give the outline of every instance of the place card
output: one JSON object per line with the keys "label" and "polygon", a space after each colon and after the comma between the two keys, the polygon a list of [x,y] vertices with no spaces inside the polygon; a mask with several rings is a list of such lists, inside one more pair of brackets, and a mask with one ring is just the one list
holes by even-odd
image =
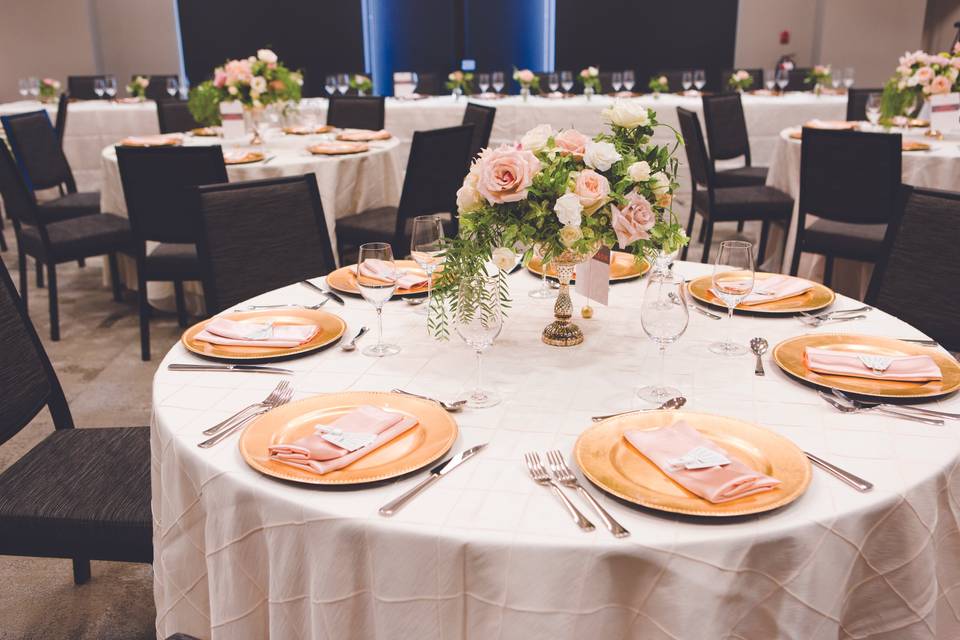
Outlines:
{"label": "place card", "polygon": [[576,266],[576,274],[575,291],[579,294],[602,305],[607,305],[610,286],[611,258],[611,251],[609,247],[603,246],[592,258]]}
{"label": "place card", "polygon": [[416,83],[411,72],[394,72],[393,76],[394,82],[394,97],[401,98],[413,95],[416,89]]}
{"label": "place card", "polygon": [[722,466],[731,464],[731,460],[721,453],[712,449],[702,446],[698,446],[691,450],[681,457],[671,459],[667,461],[671,468],[676,469],[684,469],[692,470]]}
{"label": "place card", "polygon": [[219,106],[222,123],[222,130],[224,138],[237,138],[242,137],[245,133],[245,128],[243,118],[243,105],[238,101],[231,101],[229,102],[221,102]]}
{"label": "place card", "polygon": [[318,425],[317,429],[322,432],[320,437],[350,452],[352,452],[370,445],[378,437],[374,434],[347,432],[337,429],[332,429]]}
{"label": "place card", "polygon": [[960,93],[955,92],[946,94],[932,95],[929,97],[931,109],[930,112],[930,126],[931,130],[943,133],[960,133]]}

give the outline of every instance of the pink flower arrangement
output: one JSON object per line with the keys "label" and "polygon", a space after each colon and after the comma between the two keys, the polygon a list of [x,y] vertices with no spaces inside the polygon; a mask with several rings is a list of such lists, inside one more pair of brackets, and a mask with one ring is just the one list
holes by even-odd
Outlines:
{"label": "pink flower arrangement", "polygon": [[478,159],[475,168],[477,176],[477,191],[491,204],[497,204],[520,201],[526,199],[534,177],[540,171],[540,162],[533,153],[507,145],[503,145],[498,148],[485,150]]}
{"label": "pink flower arrangement", "polygon": [[591,169],[584,169],[578,173],[575,179],[573,191],[578,197],[584,213],[588,215],[593,213],[608,201],[610,190],[609,180],[604,176]]}
{"label": "pink flower arrangement", "polygon": [[579,158],[583,157],[589,138],[584,134],[574,129],[566,129],[555,136],[554,141],[556,146],[561,154],[574,156]]}
{"label": "pink flower arrangement", "polygon": [[619,245],[624,247],[638,240],[644,240],[650,237],[649,231],[656,224],[656,216],[650,203],[634,189],[625,195],[627,203],[624,207],[611,206],[612,226],[616,234]]}

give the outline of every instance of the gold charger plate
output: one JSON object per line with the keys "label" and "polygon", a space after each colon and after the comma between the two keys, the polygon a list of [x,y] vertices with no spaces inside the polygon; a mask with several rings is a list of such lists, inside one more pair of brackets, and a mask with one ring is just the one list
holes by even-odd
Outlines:
{"label": "gold charger plate", "polygon": [[191,130],[191,135],[199,137],[216,137],[219,135],[219,131],[217,127],[199,127]]}
{"label": "gold charger plate", "polygon": [[335,142],[326,142],[308,146],[307,149],[312,155],[342,155],[360,153],[368,151],[370,148],[368,144],[361,142],[346,142],[339,141]]}
{"label": "gold charger plate", "polygon": [[230,156],[225,153],[224,160],[224,164],[230,166],[248,164],[261,161],[265,158],[264,153],[256,151],[250,151],[242,155]]}
{"label": "gold charger plate", "polygon": [[925,119],[913,118],[908,121],[907,126],[911,128],[925,128],[930,126],[930,121]]}
{"label": "gold charger plate", "polygon": [[[795,500],[805,492],[811,477],[810,465],[804,453],[790,440],[759,426],[727,417],[681,411],[643,411],[604,420],[584,431],[575,444],[574,457],[579,467],[590,481],[605,491],[633,504],[660,511],[711,517],[738,516],[764,512],[779,508]],[[670,425],[681,420],[685,421],[747,466],[782,481],[777,488],[723,503],[715,504],[688,491],[672,480],[624,438],[624,432],[635,429],[650,430]]]}
{"label": "gold charger plate", "polygon": [[[828,307],[835,301],[836,295],[829,287],[819,283],[813,283],[813,288],[800,295],[775,301],[751,305],[738,305],[734,310],[760,314],[785,314],[816,311]],[[721,299],[713,294],[710,290],[712,286],[712,276],[705,275],[688,282],[688,291],[693,298],[705,304],[723,309],[727,308]],[[782,274],[766,273],[757,272],[754,277],[759,280],[782,276]]]}
{"label": "gold charger plate", "polygon": [[[357,264],[342,267],[328,274],[326,282],[332,288],[340,292],[355,295],[361,295],[357,283],[356,272]],[[412,260],[395,260],[396,268],[407,270],[426,275],[416,262]],[[394,295],[413,295],[426,293],[428,289],[428,284],[410,289],[396,289]]]}
{"label": "gold charger plate", "polygon": [[927,151],[931,149],[931,145],[927,143],[915,141],[908,140],[902,142],[902,151],[906,152],[915,151]]}
{"label": "gold charger plate", "polygon": [[333,130],[333,127],[329,125],[318,125],[312,130],[304,126],[287,126],[282,128],[283,133],[289,135],[307,135],[328,133]]}
{"label": "gold charger plate", "polygon": [[[879,398],[926,399],[947,395],[960,389],[960,363],[940,350],[885,337],[848,334],[807,334],[788,339],[776,345],[772,352],[773,359],[784,372],[797,379],[827,389],[834,389],[859,395]],[[849,376],[821,374],[809,370],[804,361],[804,351],[807,346],[856,353],[873,353],[890,356],[925,355],[932,357],[942,372],[943,379],[938,381],[910,382],[861,378]]]}
{"label": "gold charger plate", "polygon": [[[650,263],[645,259],[641,259],[638,264],[634,255],[626,252],[612,251],[611,256],[610,282],[628,280],[641,277],[650,270]],[[533,255],[528,262],[527,267],[530,272],[538,276],[543,276],[542,260],[539,256]],[[547,277],[556,279],[557,275],[555,267],[547,265]],[[575,283],[575,275],[570,281]]]}
{"label": "gold charger plate", "polygon": [[[252,422],[242,433],[239,444],[242,456],[249,465],[261,473],[288,481],[317,485],[350,485],[377,482],[399,477],[431,465],[448,452],[458,436],[458,426],[452,417],[437,403],[412,397],[381,392],[345,392],[316,396],[278,407]],[[270,460],[268,450],[269,445],[291,442],[312,432],[316,424],[329,422],[362,405],[370,405],[418,419],[418,424],[405,433],[346,467],[322,475]]]}
{"label": "gold charger plate", "polygon": [[133,136],[123,139],[119,145],[124,147],[143,148],[168,147],[180,146],[183,142],[179,136],[166,136],[162,135],[152,136]]}
{"label": "gold charger plate", "polygon": [[346,323],[338,316],[322,310],[292,309],[261,310],[229,313],[218,316],[237,321],[262,322],[271,321],[279,325],[296,325],[313,324],[320,327],[316,335],[309,341],[297,347],[290,348],[217,345],[196,339],[196,337],[212,319],[208,319],[191,326],[182,334],[181,341],[185,348],[195,354],[209,358],[231,361],[240,360],[264,360],[287,357],[319,350],[339,340],[346,328]]}

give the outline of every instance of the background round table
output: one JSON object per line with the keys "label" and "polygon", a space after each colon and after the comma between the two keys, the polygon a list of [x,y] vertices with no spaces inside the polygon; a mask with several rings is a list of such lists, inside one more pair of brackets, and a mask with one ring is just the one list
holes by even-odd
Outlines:
{"label": "background round table", "polygon": [[[221,144],[225,151],[232,148],[249,148],[265,154],[265,161],[239,165],[227,165],[227,173],[231,182],[309,174],[315,174],[334,253],[336,254],[336,220],[368,209],[386,206],[396,206],[399,202],[402,185],[402,170],[397,151],[400,142],[395,138],[369,143],[370,151],[356,154],[331,156],[313,155],[305,149],[309,145],[334,138],[332,134],[308,136],[285,135],[274,129],[267,136],[264,146],[250,147],[222,138],[186,136],[183,143],[188,146]],[[101,210],[127,216],[115,148],[112,144],[102,150],[103,186],[101,193]],[[172,283],[151,281],[148,285],[148,296],[152,305],[167,310],[175,309]],[[134,261],[121,255],[120,267],[125,286],[136,290],[137,281]],[[193,310],[202,310],[202,286],[191,284],[184,287],[188,305]],[[109,280],[109,273],[105,270],[104,278]]]}
{"label": "background round table", "polygon": [[[202,430],[266,395],[280,377],[258,374],[169,372],[167,363],[200,362],[177,344],[167,355],[154,379],[152,434],[155,594],[159,637],[180,631],[207,638],[257,638],[581,640],[585,638],[683,639],[768,638],[908,640],[959,637],[960,531],[956,493],[960,490],[958,422],[936,427],[869,414],[841,414],[780,372],[767,355],[765,377],[754,376],[754,357],[724,358],[708,353],[707,344],[728,330],[740,342],[762,335],[773,345],[796,334],[836,332],[830,325],[813,331],[793,318],[736,317],[732,324],[692,314],[688,332],[668,350],[667,378],[689,398],[687,408],[756,422],[877,485],[864,495],[815,469],[808,492],[793,504],[769,514],[718,522],[638,510],[602,496],[601,501],[633,535],[616,540],[599,525],[595,533],[580,533],[550,493],[530,480],[521,459],[523,452],[559,448],[566,456],[594,414],[641,407],[633,391],[658,375],[657,351],[637,322],[646,280],[615,285],[610,292],[611,307],[598,307],[593,320],[578,320],[587,337],[583,346],[565,349],[543,345],[538,335],[551,316],[552,302],[527,298],[539,279],[521,271],[509,278],[514,302],[500,338],[484,357],[486,377],[505,396],[501,406],[455,414],[462,433],[453,451],[486,441],[490,446],[387,520],[376,509],[423,478],[422,474],[374,489],[332,491],[279,482],[246,466],[234,437],[212,449],[198,449]],[[385,337],[404,347],[396,357],[377,359],[335,348],[288,362],[297,398],[346,390],[388,390],[394,386],[447,398],[472,381],[472,353],[455,335],[448,344],[427,337],[424,317],[399,300],[385,305]],[[867,319],[843,324],[843,331],[908,338],[923,336],[897,319],[874,310]],[[376,324],[373,307],[350,297],[345,308],[327,306],[346,320],[351,331]],[[318,298],[304,287],[292,286],[256,298],[263,303],[314,303]],[[678,262],[675,269],[686,278],[710,272],[705,265]],[[960,399],[952,397],[933,406],[960,411]],[[854,304],[841,296],[838,307]]]}

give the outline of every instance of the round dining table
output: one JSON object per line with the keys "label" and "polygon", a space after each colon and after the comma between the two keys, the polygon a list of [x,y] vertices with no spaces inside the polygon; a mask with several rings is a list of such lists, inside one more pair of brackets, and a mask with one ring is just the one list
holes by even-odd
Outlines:
{"label": "round dining table", "polygon": [[[178,344],[169,351],[154,378],[151,433],[155,593],[158,637],[182,631],[203,638],[322,638],[344,640],[396,640],[633,638],[646,640],[787,639],[911,640],[960,637],[960,507],[960,421],[935,427],[868,412],[840,413],[765,357],[766,376],[755,376],[753,356],[723,357],[709,353],[707,344],[726,333],[742,344],[759,335],[772,345],[799,334],[842,332],[919,339],[924,334],[877,309],[859,320],[812,329],[794,317],[737,316],[730,322],[692,313],[686,333],[668,349],[664,376],[688,398],[684,410],[722,415],[760,425],[876,485],[863,494],[814,468],[808,490],[795,502],[766,514],[726,518],[691,517],[635,507],[587,485],[603,505],[631,534],[617,539],[599,525],[589,534],[578,529],[548,490],[530,480],[522,454],[558,448],[571,462],[574,443],[595,415],[648,407],[634,393],[659,375],[658,351],[638,322],[646,278],[612,285],[608,306],[597,306],[591,320],[576,319],[587,339],[578,347],[558,348],[541,343],[540,332],[551,318],[553,301],[527,297],[540,280],[523,270],[508,277],[513,301],[502,331],[484,357],[485,382],[503,395],[499,406],[454,413],[460,431],[452,453],[486,442],[488,446],[388,520],[377,509],[423,479],[427,471],[386,484],[349,490],[294,484],[263,475],[246,464],[234,436],[209,449],[198,448],[203,430],[266,395],[281,379],[290,379],[297,399],[340,392],[405,390],[448,399],[473,383],[472,351],[455,335],[438,342],[427,333],[425,317],[401,299],[388,302],[383,313],[385,339],[403,346],[396,357],[374,358],[336,346],[282,363],[293,375],[168,371],[169,364],[205,362]],[[348,295],[345,307],[323,307],[345,319],[348,335],[377,322],[372,305]],[[251,303],[314,304],[322,298],[305,287],[294,285],[259,295]],[[677,262],[673,270],[686,279],[711,273],[707,265]],[[956,413],[960,400],[953,395],[926,406]],[[860,304],[838,295],[836,309]],[[574,294],[575,312],[585,302]]]}

